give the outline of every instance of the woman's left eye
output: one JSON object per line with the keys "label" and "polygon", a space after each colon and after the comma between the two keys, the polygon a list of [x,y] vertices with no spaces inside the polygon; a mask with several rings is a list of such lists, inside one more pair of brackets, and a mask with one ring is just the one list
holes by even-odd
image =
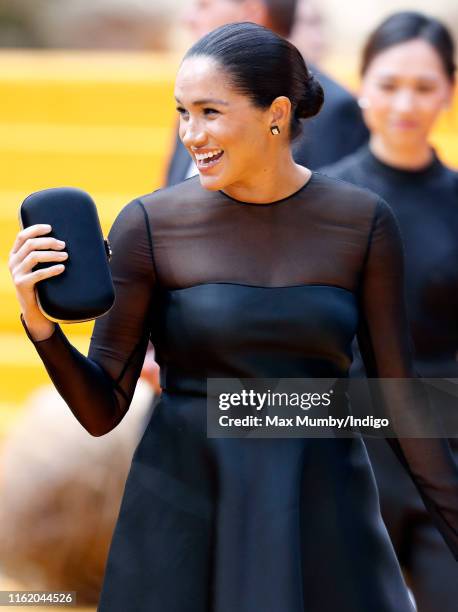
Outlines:
{"label": "woman's left eye", "polygon": [[205,115],[218,114],[219,111],[215,110],[217,109],[209,108],[205,108],[204,107],[203,112]]}
{"label": "woman's left eye", "polygon": [[421,85],[423,84],[418,84],[416,90],[420,93],[430,93],[434,91],[435,89],[435,87],[427,84]]}
{"label": "woman's left eye", "polygon": [[379,82],[379,87],[382,91],[391,92],[395,90],[395,86],[393,83],[387,82],[381,82],[380,84]]}

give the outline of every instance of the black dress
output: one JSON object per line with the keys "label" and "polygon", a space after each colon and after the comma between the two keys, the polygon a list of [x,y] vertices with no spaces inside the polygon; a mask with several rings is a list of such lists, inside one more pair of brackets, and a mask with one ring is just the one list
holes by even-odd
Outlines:
{"label": "black dress", "polygon": [[[407,309],[414,351],[415,370],[423,377],[458,378],[458,173],[443,165],[435,154],[432,162],[422,169],[415,171],[401,170],[380,162],[366,146],[339,162],[322,170],[327,175],[347,180],[357,185],[369,188],[382,196],[391,206],[399,223],[405,248],[406,290]],[[380,489],[382,512],[400,561],[409,573],[410,581],[420,612],[428,611],[455,612],[458,600],[458,569],[456,564],[426,513],[421,500],[405,473],[387,452],[386,447],[381,440],[368,440],[367,445]],[[443,395],[435,397],[444,415],[446,406],[453,410],[457,409],[456,398]],[[352,373],[358,376],[364,367],[358,355],[352,367]],[[457,440],[451,440],[456,453],[458,446]],[[456,435],[456,427],[452,431]]]}
{"label": "black dress", "polygon": [[[119,215],[109,235],[113,250],[112,269],[117,295],[114,309],[96,322],[88,358],[75,351],[58,327],[49,340],[34,343],[57,387],[83,425],[98,436],[115,426],[128,408],[150,336],[155,346],[165,390],[133,458],[107,564],[100,612],[336,612],[409,612],[411,606],[391,543],[380,516],[376,486],[362,439],[222,439],[206,437],[206,377],[347,377],[352,357],[351,344],[356,332],[372,376],[407,377],[411,375],[402,293],[402,256],[397,226],[389,207],[371,192],[314,173],[310,181],[292,196],[270,204],[247,204],[202,188],[197,177],[131,202]],[[440,440],[392,440],[392,446],[403,458],[454,554],[458,556],[458,475],[447,442]]]}

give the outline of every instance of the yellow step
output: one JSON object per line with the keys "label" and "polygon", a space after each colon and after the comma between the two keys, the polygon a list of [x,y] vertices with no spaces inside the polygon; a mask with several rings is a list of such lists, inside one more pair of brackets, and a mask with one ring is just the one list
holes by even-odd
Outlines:
{"label": "yellow step", "polygon": [[133,191],[139,194],[152,190],[161,184],[173,141],[173,125],[166,128],[150,127],[50,125],[12,125],[0,124],[0,166],[2,170],[2,190],[31,191],[51,186],[66,185],[76,185],[91,191],[102,191],[116,193]]}
{"label": "yellow step", "polygon": [[179,58],[169,54],[36,51],[1,51],[0,56],[0,95],[2,102],[2,122],[66,123],[104,125],[118,124],[125,125],[148,125],[167,126],[176,114],[173,92],[173,82],[179,63]]}
{"label": "yellow step", "polygon": [[148,192],[162,183],[165,165],[173,144],[176,113],[173,95],[173,81],[178,58],[166,55],[69,52],[0,52],[0,97],[2,104],[0,131],[0,167],[2,171],[2,189],[31,191],[51,186],[74,185],[90,191],[133,192],[137,194]]}
{"label": "yellow step", "polygon": [[56,153],[60,155],[73,154],[80,154],[128,156],[132,155],[161,156],[166,152],[173,139],[171,132],[173,125],[161,126],[150,125],[141,127],[115,124],[109,126],[41,123],[26,123],[18,124],[0,123],[0,156],[7,157],[10,153],[39,154],[49,154]]}
{"label": "yellow step", "polygon": [[6,156],[0,156],[0,166],[5,174],[2,182],[5,190],[25,190],[29,192],[50,187],[63,186],[73,186],[81,188],[91,193],[99,191],[125,192],[130,191],[140,194],[146,193],[159,186],[163,181],[165,152],[162,156],[132,155],[102,155],[86,153],[67,154],[63,156],[57,152],[53,153],[31,153],[13,152]]}

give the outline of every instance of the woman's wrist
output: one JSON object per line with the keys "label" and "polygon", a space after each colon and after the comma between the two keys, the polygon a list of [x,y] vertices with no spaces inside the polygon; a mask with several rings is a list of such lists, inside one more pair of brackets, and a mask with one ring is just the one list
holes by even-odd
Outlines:
{"label": "woman's wrist", "polygon": [[21,317],[31,340],[35,342],[38,342],[46,340],[51,337],[55,330],[56,324],[44,317],[40,312],[39,315],[23,312]]}

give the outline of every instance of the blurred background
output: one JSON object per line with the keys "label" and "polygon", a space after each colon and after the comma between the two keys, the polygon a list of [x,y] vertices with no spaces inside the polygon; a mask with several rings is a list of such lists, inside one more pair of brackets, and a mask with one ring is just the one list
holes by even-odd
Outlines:
{"label": "blurred background", "polygon": [[[81,579],[84,605],[96,600],[98,583],[88,584],[81,568],[93,554],[100,580],[110,529],[114,523],[130,458],[143,426],[153,389],[144,387],[131,411],[136,414],[111,440],[90,439],[50,389],[47,374],[20,326],[18,307],[6,262],[18,228],[18,207],[27,194],[40,189],[57,186],[76,186],[89,192],[97,204],[105,233],[121,207],[133,198],[161,187],[174,141],[175,109],[173,98],[173,81],[180,57],[191,41],[180,19],[188,0],[0,0],[0,453],[0,524],[8,524],[8,537],[0,530],[0,577],[4,584],[30,588],[63,588]],[[403,9],[419,10],[443,19],[458,39],[458,3],[454,0],[402,2],[395,0],[355,0],[344,4],[338,0],[315,0],[309,16],[308,53],[316,63],[349,89],[358,91],[358,55],[366,35],[386,14]],[[458,169],[458,109],[456,105],[439,120],[433,142],[443,160]],[[74,500],[83,467],[76,459],[82,455],[104,467],[94,476],[95,486],[86,495],[94,517]],[[65,327],[71,341],[82,351],[87,350],[92,324]],[[49,497],[32,512],[24,514],[23,502],[33,495],[39,498],[51,481]],[[86,539],[77,559],[68,560],[72,544],[59,538],[72,531],[73,542]],[[92,531],[84,536],[70,527],[79,521],[91,522]],[[56,456],[63,465],[61,472],[52,476],[51,464]],[[94,528],[95,518],[106,510],[108,517],[101,528]],[[117,481],[109,486],[111,470],[120,475]],[[49,542],[63,554],[50,553]],[[35,538],[38,530],[46,535]]]}

